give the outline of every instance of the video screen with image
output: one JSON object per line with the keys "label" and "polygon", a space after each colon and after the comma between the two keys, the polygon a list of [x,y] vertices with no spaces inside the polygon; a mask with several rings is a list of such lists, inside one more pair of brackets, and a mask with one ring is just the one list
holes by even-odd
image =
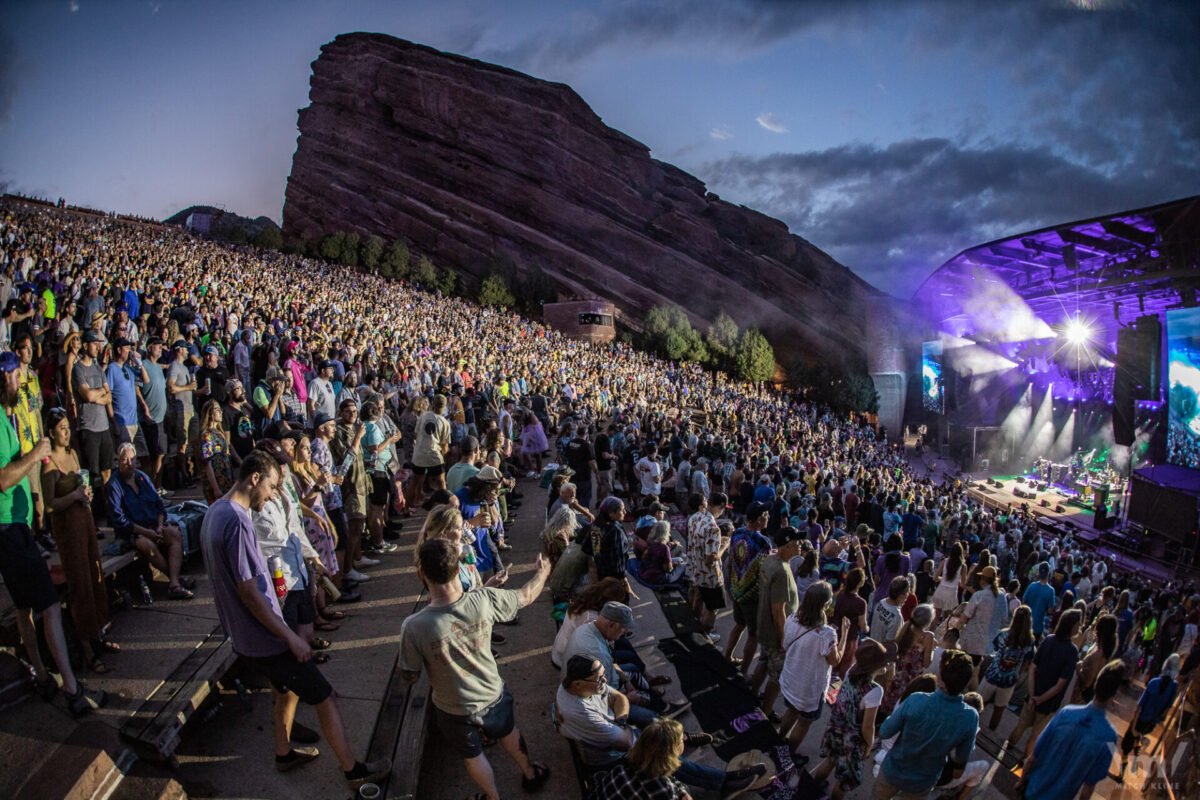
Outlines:
{"label": "video screen with image", "polygon": [[923,342],[922,349],[922,404],[924,409],[929,412],[940,414],[944,412],[944,386],[943,382],[942,345],[940,341]]}
{"label": "video screen with image", "polygon": [[1168,431],[1168,461],[1179,466],[1200,469],[1200,308],[1171,310],[1167,313],[1169,426]]}

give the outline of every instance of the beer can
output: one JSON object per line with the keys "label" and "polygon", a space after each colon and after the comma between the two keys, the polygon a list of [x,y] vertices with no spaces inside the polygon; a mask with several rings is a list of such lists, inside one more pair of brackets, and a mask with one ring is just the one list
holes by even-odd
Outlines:
{"label": "beer can", "polygon": [[283,568],[282,559],[278,556],[271,556],[268,560],[267,565],[272,578],[276,594],[279,600],[285,599],[287,592],[286,582],[283,573]]}
{"label": "beer can", "polygon": [[80,469],[78,473],[80,484],[83,486],[90,486],[90,472],[85,469]]}

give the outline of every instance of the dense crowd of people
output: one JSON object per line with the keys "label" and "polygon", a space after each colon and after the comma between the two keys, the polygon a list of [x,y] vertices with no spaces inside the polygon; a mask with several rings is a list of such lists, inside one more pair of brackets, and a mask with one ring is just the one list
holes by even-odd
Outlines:
{"label": "dense crowd of people", "polygon": [[[744,763],[719,770],[681,756],[714,740],[674,722],[688,704],[665,699],[671,676],[651,673],[631,642],[630,583],[684,590],[703,632],[737,665],[802,766],[840,798],[874,775],[875,797],[964,796],[980,783],[989,762],[971,758],[982,717],[993,730],[1013,716],[1006,747],[1025,762],[1020,784],[1030,797],[1069,797],[1107,776],[1114,746],[1133,754],[1183,694],[1182,729],[1200,720],[1199,597],[1190,585],[1156,585],[1101,558],[1081,541],[1048,533],[1026,508],[984,508],[952,477],[937,483],[861,416],[835,414],[798,396],[734,382],[689,363],[673,364],[621,344],[583,344],[517,315],[295,256],[214,244],[178,231],[12,203],[4,206],[0,237],[0,362],[6,423],[0,425],[0,559],[31,667],[48,699],[60,689],[38,653],[33,615],[40,614],[69,708],[80,715],[106,702],[70,669],[65,625],[43,556],[57,549],[67,581],[71,626],[92,672],[105,673],[114,652],[97,529],[111,524],[116,552],[133,549],[165,578],[167,599],[186,603],[196,587],[180,568],[186,552],[201,548],[222,623],[239,653],[275,686],[275,766],[284,771],[316,759],[317,734],[293,722],[298,700],[316,706],[323,733],[352,788],[387,773],[389,763],[357,761],[347,744],[334,691],[318,670],[348,604],[360,599],[406,516],[425,508],[415,561],[431,602],[402,623],[400,664],[408,679],[429,674],[436,727],[487,800],[500,797],[484,745],[499,742],[532,792],[546,783],[550,768],[531,756],[493,652],[507,623],[549,587],[557,627],[551,654],[562,681],[553,700],[556,728],[578,747],[595,798],[687,797],[686,785],[733,795],[768,780],[766,764]],[[508,590],[509,527],[520,512],[542,521],[542,555],[526,585]],[[197,545],[170,508],[172,492],[198,485],[209,504]],[[1123,738],[1105,718],[1120,687],[1136,679],[1147,684]],[[822,730],[817,763],[801,752],[814,722]],[[727,608],[735,622],[723,643],[714,628]],[[532,478],[540,478],[546,502],[527,496]]]}

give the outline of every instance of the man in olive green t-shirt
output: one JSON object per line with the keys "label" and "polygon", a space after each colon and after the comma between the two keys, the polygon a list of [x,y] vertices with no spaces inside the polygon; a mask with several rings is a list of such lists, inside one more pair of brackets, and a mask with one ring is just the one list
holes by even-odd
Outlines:
{"label": "man in olive green t-shirt", "polygon": [[521,770],[523,789],[534,790],[544,784],[550,773],[546,765],[530,761],[526,742],[515,724],[512,698],[499,674],[491,649],[491,634],[494,623],[514,619],[519,609],[531,604],[541,592],[549,572],[549,562],[539,555],[534,576],[519,590],[484,588],[464,592],[459,576],[460,545],[441,538],[425,541],[418,553],[418,575],[428,588],[430,604],[404,621],[401,630],[399,665],[403,679],[415,683],[423,667],[429,673],[436,725],[451,746],[464,758],[468,773],[488,797],[499,797],[492,769],[483,751],[483,736],[499,742]]}
{"label": "man in olive green t-shirt", "polygon": [[758,613],[758,641],[763,653],[753,676],[752,685],[756,693],[764,678],[768,680],[764,693],[763,708],[769,714],[780,691],[779,682],[786,654],[782,646],[784,625],[787,617],[798,609],[798,593],[790,565],[791,559],[798,555],[800,542],[806,536],[795,528],[784,526],[772,537],[777,549],[762,560],[759,570]]}

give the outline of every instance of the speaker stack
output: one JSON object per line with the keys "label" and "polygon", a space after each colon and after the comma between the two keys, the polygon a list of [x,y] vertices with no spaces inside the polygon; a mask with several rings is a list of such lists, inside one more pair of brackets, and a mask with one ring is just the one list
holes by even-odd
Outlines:
{"label": "speaker stack", "polygon": [[[1163,351],[1163,326],[1157,315],[1146,315],[1138,318],[1133,327],[1119,329],[1116,365],[1114,378],[1113,427],[1115,444],[1130,446],[1135,442],[1137,429],[1136,404],[1138,400],[1160,401],[1161,397]],[[1162,435],[1165,455],[1165,428]]]}

